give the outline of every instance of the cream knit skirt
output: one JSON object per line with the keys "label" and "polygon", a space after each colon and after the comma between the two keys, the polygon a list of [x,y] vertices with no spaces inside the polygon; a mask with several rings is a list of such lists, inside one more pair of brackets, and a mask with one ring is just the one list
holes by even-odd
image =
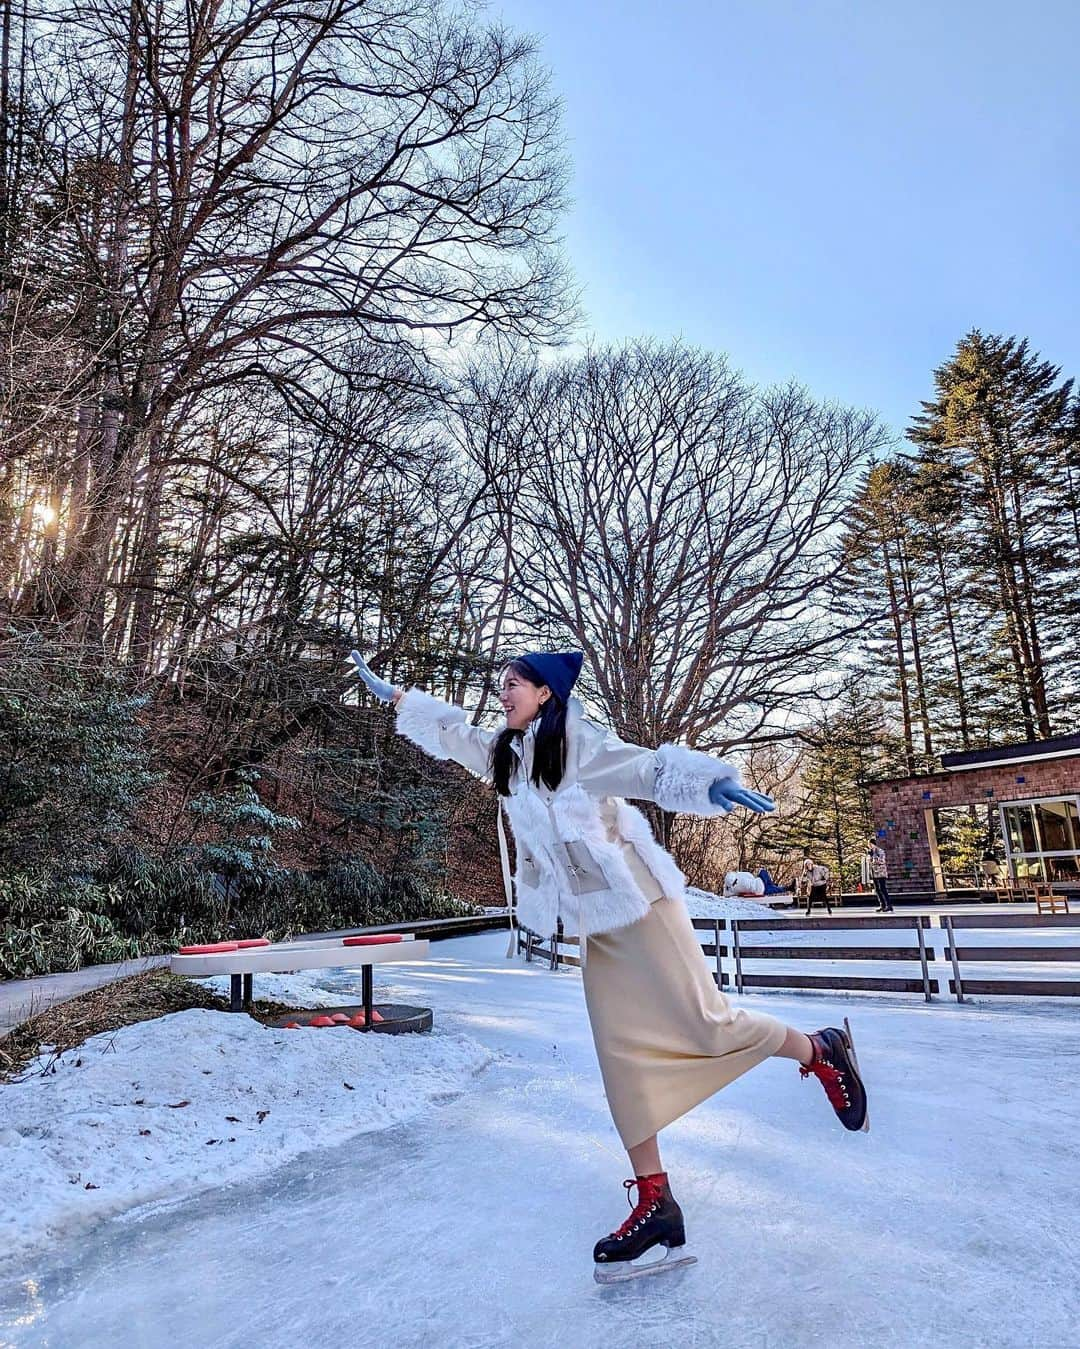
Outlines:
{"label": "cream knit skirt", "polygon": [[[657,897],[647,916],[626,927],[587,936],[587,958],[583,968],[584,992],[611,1116],[625,1148],[637,1145],[774,1053],[785,1040],[786,1025],[766,1013],[733,1008],[716,986],[682,899]],[[651,898],[660,891],[647,872],[642,879],[653,882]]]}

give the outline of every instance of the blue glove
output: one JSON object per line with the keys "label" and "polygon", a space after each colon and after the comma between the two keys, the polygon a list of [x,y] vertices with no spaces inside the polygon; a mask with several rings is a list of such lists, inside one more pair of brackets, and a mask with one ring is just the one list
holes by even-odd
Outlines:
{"label": "blue glove", "polygon": [[390,702],[398,691],[396,686],[378,678],[370,669],[358,651],[352,650],[350,657],[356,667],[359,677],[375,697],[384,702]]}
{"label": "blue glove", "polygon": [[766,813],[775,810],[775,802],[769,797],[740,786],[730,779],[717,779],[710,786],[708,795],[711,803],[731,809],[737,804],[758,813]]}

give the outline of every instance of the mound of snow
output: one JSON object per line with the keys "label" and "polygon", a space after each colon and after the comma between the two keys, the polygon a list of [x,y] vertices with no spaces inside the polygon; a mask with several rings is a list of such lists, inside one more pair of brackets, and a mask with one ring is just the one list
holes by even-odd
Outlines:
{"label": "mound of snow", "polygon": [[6,1193],[20,1200],[0,1207],[0,1248],[9,1253],[70,1233],[76,1227],[150,1201],[181,1198],[196,1191],[263,1174],[303,1153],[410,1119],[440,1100],[462,1092],[494,1055],[469,1036],[441,1031],[393,1036],[341,1030],[269,1030],[245,1015],[194,1009],[97,1035],[60,1057],[42,1076],[47,1059],[39,1060],[22,1080],[0,1087],[0,1164]]}
{"label": "mound of snow", "polygon": [[691,917],[730,919],[766,919],[779,917],[778,913],[764,904],[748,898],[736,897],[725,898],[694,887],[688,887],[685,893],[685,900]]}

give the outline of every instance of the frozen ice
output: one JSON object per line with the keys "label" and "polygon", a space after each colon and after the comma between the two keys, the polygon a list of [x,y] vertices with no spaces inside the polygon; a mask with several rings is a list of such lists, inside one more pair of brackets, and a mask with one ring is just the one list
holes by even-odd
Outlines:
{"label": "frozen ice", "polygon": [[[1072,1265],[1080,1234],[1080,1021],[1068,1003],[1004,1001],[965,1005],[886,997],[758,995],[741,1000],[809,1030],[850,1016],[872,1100],[873,1130],[867,1135],[842,1131],[817,1084],[778,1059],[762,1065],[664,1131],[664,1158],[698,1264],[670,1273],[603,1288],[593,1282],[591,1246],[628,1212],[621,1181],[630,1172],[606,1110],[577,973],[504,960],[505,932],[433,944],[426,963],[376,972],[377,998],[431,1004],[440,1031],[491,1056],[482,1072],[455,1075],[455,1093],[385,1127],[264,1165],[263,1173],[203,1187],[178,1206],[145,1205],[29,1248],[0,1279],[0,1346],[107,1349],[248,1349],[421,1349],[660,1347],[924,1349],[1065,1349],[1079,1342],[1080,1307]],[[118,1130],[128,1108],[120,1097],[93,1112],[105,1138]],[[328,1075],[296,1084],[310,1109],[335,1086]],[[404,1067],[389,1064],[368,1070],[384,1086]],[[5,1189],[3,1207],[35,1202]],[[278,1050],[263,1033],[267,1075]],[[37,1139],[3,1151],[4,1166]],[[56,1125],[72,1107],[55,1098]],[[356,976],[338,975],[338,995]]]}

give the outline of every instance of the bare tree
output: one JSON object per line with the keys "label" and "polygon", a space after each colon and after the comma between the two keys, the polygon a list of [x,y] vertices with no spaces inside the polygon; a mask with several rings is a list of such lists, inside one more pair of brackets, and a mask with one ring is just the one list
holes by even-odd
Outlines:
{"label": "bare tree", "polygon": [[598,352],[549,370],[532,369],[519,378],[511,401],[502,384],[488,386],[500,405],[500,433],[514,449],[512,510],[516,528],[512,585],[539,635],[573,642],[586,653],[585,687],[622,735],[649,745],[675,739],[721,751],[790,735],[787,719],[836,656],[852,625],[824,605],[828,583],[842,564],[835,535],[847,508],[856,470],[884,439],[873,416],[817,403],[795,386],[759,393],[730,371],[721,358],[674,345],[641,342]]}
{"label": "bare tree", "polygon": [[[323,370],[345,378],[354,372],[347,355],[358,339],[410,348],[418,382],[434,356],[434,339],[492,328],[543,338],[557,335],[569,313],[565,274],[552,236],[565,182],[555,105],[530,43],[429,0],[333,0],[308,10],[277,0],[252,8],[235,0],[195,7],[130,0],[82,0],[57,15],[49,60],[59,81],[60,180],[86,159],[107,167],[96,233],[79,239],[86,266],[95,276],[102,350],[94,444],[83,508],[52,589],[60,618],[84,615],[88,636],[103,633],[109,560],[126,503],[141,472],[143,542],[128,558],[142,584],[155,549],[169,418],[195,394],[270,377],[289,383],[288,353],[303,352]],[[145,622],[139,619],[132,635],[145,646]]]}
{"label": "bare tree", "polygon": [[801,850],[791,836],[791,822],[798,817],[803,806],[800,779],[800,750],[791,744],[767,743],[750,750],[744,758],[744,776],[756,789],[769,795],[776,803],[776,814],[759,814],[740,810],[720,819],[686,815],[676,818],[669,838],[684,871],[701,887],[718,893],[722,890],[725,873],[732,869],[756,871],[765,866],[780,885],[789,882]]}

